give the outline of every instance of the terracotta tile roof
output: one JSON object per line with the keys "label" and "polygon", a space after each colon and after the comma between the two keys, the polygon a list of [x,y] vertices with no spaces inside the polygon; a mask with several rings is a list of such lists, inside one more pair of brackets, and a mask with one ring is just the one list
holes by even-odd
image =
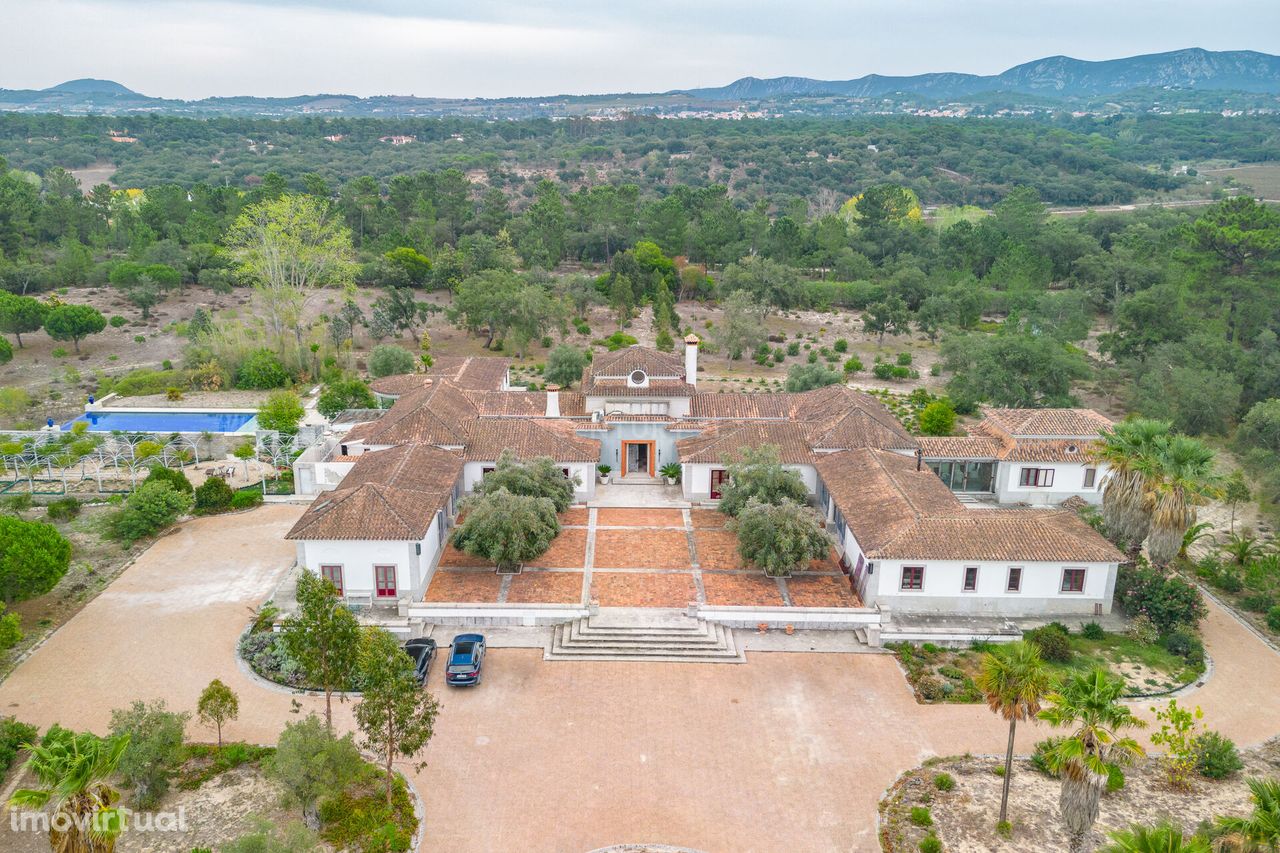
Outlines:
{"label": "terracotta tile roof", "polygon": [[509,358],[491,357],[440,356],[435,358],[427,375],[447,379],[464,388],[472,390],[502,390],[511,362]]}
{"label": "terracotta tile roof", "polygon": [[511,449],[520,460],[548,455],[559,462],[598,462],[600,457],[600,440],[574,434],[574,421],[548,419],[482,418],[468,423],[463,456],[470,461],[492,461],[497,459],[504,449]]}
{"label": "terracotta tile roof", "polygon": [[898,450],[914,450],[918,445],[916,439],[911,436],[891,414],[887,420],[869,411],[861,409],[852,409],[842,414],[836,415],[821,423],[811,425],[808,430],[811,446],[822,449],[847,449],[865,447]]}
{"label": "terracotta tile roof", "polygon": [[684,361],[679,357],[643,346],[631,346],[614,351],[596,354],[589,366],[590,373],[597,377],[615,377],[624,379],[636,370],[641,370],[652,377],[678,378],[684,376]]}
{"label": "terracotta tile roof", "polygon": [[982,412],[986,422],[1000,432],[1015,438],[1082,438],[1095,437],[1114,425],[1112,421],[1094,410],[1079,408],[1037,409],[1020,409],[983,407]]}
{"label": "terracotta tile roof", "polygon": [[1114,546],[1070,510],[1000,509],[977,509],[958,517],[922,518],[868,556],[883,559],[962,560],[988,560],[1008,562],[1122,562],[1125,558]]}
{"label": "terracotta tile roof", "polygon": [[961,560],[1118,562],[1124,558],[1108,541],[1068,510],[967,509],[927,467],[917,471],[913,457],[877,450],[852,450],[821,456],[816,465],[826,487],[865,554],[872,559],[954,559]]}
{"label": "terracotta tile roof", "polygon": [[883,450],[855,449],[818,456],[816,467],[827,489],[864,552],[870,553],[908,530],[924,517],[958,516],[968,511],[945,484],[925,465],[919,471],[914,457]]}
{"label": "terracotta tile roof", "polygon": [[451,492],[462,470],[463,458],[460,453],[425,444],[412,444],[363,453],[356,458],[356,464],[343,479],[339,489],[353,488],[366,483],[382,484],[399,489],[422,492]]}
{"label": "terracotta tile roof", "polygon": [[699,435],[677,440],[676,446],[680,462],[692,463],[726,463],[737,458],[743,449],[772,445],[778,448],[781,461],[786,464],[814,464],[815,456],[806,440],[803,425],[786,421],[756,421],[743,423],[718,423]]}
{"label": "terracotta tile roof", "polygon": [[420,373],[410,373],[387,376],[372,380],[369,384],[372,391],[380,395],[397,397],[411,391],[427,386],[433,382],[433,377],[429,375]]}
{"label": "terracotta tile roof", "polygon": [[465,391],[448,381],[439,381],[425,387],[402,394],[382,418],[365,425],[359,425],[348,433],[347,442],[358,439],[372,445],[392,445],[418,443],[452,446],[462,446],[465,437],[464,424],[478,416],[478,410]]}
{"label": "terracotta tile roof", "polygon": [[690,401],[690,419],[728,419],[761,418],[788,419],[794,416],[794,400],[798,395],[786,393],[749,392],[745,393],[697,392]]}
{"label": "terracotta tile roof", "polygon": [[996,459],[1003,450],[1002,442],[987,436],[961,436],[939,437],[921,436],[918,442],[926,458],[935,459]]}
{"label": "terracotta tile roof", "polygon": [[629,386],[626,379],[597,379],[584,374],[583,383],[583,393],[591,396],[622,397],[672,397],[695,396],[696,389],[682,380],[674,379],[650,379],[646,387],[635,387]]}
{"label": "terracotta tile roof", "polygon": [[1089,452],[1096,442],[1084,440],[1052,440],[1018,439],[1009,446],[1005,446],[999,459],[1017,462],[1072,462],[1084,464],[1089,462]]}
{"label": "terracotta tile roof", "polygon": [[416,541],[425,537],[438,510],[446,505],[462,472],[463,460],[460,454],[425,445],[410,445],[365,453],[358,458],[338,489],[319,495],[285,537],[300,540],[377,540]]}
{"label": "terracotta tile roof", "polygon": [[394,488],[374,483],[365,483],[359,486],[321,494],[287,534],[286,539],[303,540],[378,540],[413,541],[423,539],[436,513],[445,500],[445,495],[438,495],[439,500],[426,500],[424,493]]}
{"label": "terracotta tile roof", "polygon": [[518,391],[468,391],[467,395],[476,406],[481,417],[510,416],[535,417],[546,416],[546,394],[542,392]]}

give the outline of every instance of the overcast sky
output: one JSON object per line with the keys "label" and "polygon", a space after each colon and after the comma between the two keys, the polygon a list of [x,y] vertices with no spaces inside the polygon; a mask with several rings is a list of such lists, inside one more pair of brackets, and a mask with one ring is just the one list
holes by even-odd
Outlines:
{"label": "overcast sky", "polygon": [[0,88],[43,88],[77,77],[109,78],[148,95],[181,98],[247,94],[277,96],[326,92],[462,97],[649,91],[725,84],[741,76],[795,75],[831,79],[938,71],[996,73],[1024,61],[1056,54],[1102,59],[1195,46],[1280,53],[1280,3],[1275,0],[915,0],[566,0],[241,0],[0,0],[0,23],[6,35],[0,55]]}

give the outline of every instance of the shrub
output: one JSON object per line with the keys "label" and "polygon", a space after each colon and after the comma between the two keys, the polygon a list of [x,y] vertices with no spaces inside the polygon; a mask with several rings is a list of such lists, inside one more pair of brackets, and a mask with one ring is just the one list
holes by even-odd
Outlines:
{"label": "shrub", "polygon": [[851,356],[844,362],[843,369],[844,373],[849,374],[859,372],[864,369],[864,365],[859,358],[855,356]]}
{"label": "shrub", "polygon": [[71,544],[52,524],[0,515],[0,600],[9,602],[36,597],[50,591],[65,574],[70,564]]}
{"label": "shrub", "polygon": [[1106,792],[1113,793],[1123,789],[1126,779],[1124,772],[1119,766],[1112,764],[1107,766],[1107,773]]}
{"label": "shrub", "polygon": [[837,338],[833,345],[834,351],[838,353],[845,353],[848,349],[848,340],[843,338]]}
{"label": "shrub", "polygon": [[900,366],[909,366],[912,364],[913,360],[912,354],[908,352],[898,353],[896,360],[896,364]]}
{"label": "shrub", "polygon": [[801,392],[841,383],[844,379],[841,373],[825,366],[814,364],[795,365],[790,368],[784,385],[786,392]]}
{"label": "shrub", "polygon": [[918,848],[921,853],[940,853],[943,849],[942,842],[936,835],[931,833],[923,838],[919,843]]}
{"label": "shrub", "polygon": [[1049,766],[1045,756],[1054,749],[1064,738],[1057,736],[1052,736],[1034,744],[1033,752],[1029,761],[1033,768],[1045,775],[1052,777],[1058,776]]}
{"label": "shrub", "polygon": [[173,469],[160,465],[155,465],[150,468],[149,474],[142,484],[155,483],[166,483],[176,491],[187,494],[193,494],[194,488],[182,470]]}
{"label": "shrub", "polygon": [[1195,740],[1196,771],[1206,778],[1218,780],[1226,778],[1242,769],[1244,765],[1233,741],[1215,731],[1207,731]]}
{"label": "shrub", "polygon": [[1073,655],[1068,634],[1059,625],[1050,624],[1024,632],[1024,639],[1037,647],[1043,659],[1050,662],[1063,663],[1069,662]]}
{"label": "shrub", "polygon": [[500,568],[513,566],[535,558],[545,552],[560,531],[554,502],[548,498],[512,494],[503,488],[469,501],[464,521],[453,531],[451,543],[461,551],[490,560]]}
{"label": "shrub", "polygon": [[806,503],[808,492],[798,472],[782,467],[776,447],[766,445],[755,449],[745,449],[738,460],[727,466],[728,481],[722,488],[722,496],[719,506],[720,512],[736,517],[753,497],[764,503],[778,504],[787,499],[801,505]]}
{"label": "shrub", "polygon": [[954,777],[948,773],[943,772],[934,776],[934,785],[937,790],[942,791],[950,791],[954,789],[955,785]]}
{"label": "shrub", "polygon": [[788,343],[786,350],[788,356],[797,356],[800,352],[800,343],[797,341],[792,341]]}
{"label": "shrub", "polygon": [[110,318],[109,323],[113,328],[120,328],[127,324],[127,319],[123,316],[119,315],[115,315]]}
{"label": "shrub", "polygon": [[1121,566],[1117,581],[1115,598],[1125,612],[1132,616],[1146,615],[1160,633],[1168,633],[1182,624],[1195,628],[1207,613],[1203,599],[1198,590],[1187,581],[1174,574],[1152,566],[1141,558],[1134,566]]}
{"label": "shrub", "polygon": [[1230,593],[1237,593],[1241,592],[1244,586],[1243,581],[1240,576],[1235,570],[1224,567],[1211,579],[1212,585],[1219,590]]}
{"label": "shrub", "polygon": [[549,457],[540,457],[524,462],[519,461],[511,450],[504,450],[496,462],[496,468],[485,475],[475,491],[480,495],[495,493],[504,488],[513,495],[550,499],[557,512],[563,512],[572,503],[575,489],[573,484],[564,474],[560,466]]}
{"label": "shrub", "polygon": [[263,430],[273,430],[285,435],[293,435],[297,433],[299,423],[305,415],[305,410],[298,396],[292,391],[283,389],[272,392],[260,403],[257,416],[258,427]]}
{"label": "shrub", "polygon": [[1266,623],[1269,629],[1276,632],[1280,632],[1280,606],[1274,606],[1268,612],[1266,618]]}
{"label": "shrub", "polygon": [[922,699],[931,702],[942,700],[946,695],[944,682],[936,676],[932,675],[926,675],[917,680],[916,685],[917,691]]}
{"label": "shrub", "polygon": [[890,368],[891,377],[895,379],[905,379],[913,377],[913,371],[908,367],[899,365],[895,365]]}
{"label": "shrub", "polygon": [[377,407],[377,402],[367,383],[357,377],[341,378],[327,383],[317,402],[317,409],[325,418],[332,418],[348,409],[371,409]]}
{"label": "shrub", "polygon": [[1106,631],[1096,622],[1088,622],[1083,625],[1081,631],[1081,636],[1086,639],[1094,641],[1099,641],[1105,639],[1106,635]]}
{"label": "shrub", "polygon": [[912,824],[919,827],[929,827],[933,825],[933,821],[929,807],[923,806],[916,806],[911,808],[909,818]]}
{"label": "shrub", "polygon": [[893,366],[887,363],[879,363],[873,366],[872,372],[875,378],[882,380],[890,380],[893,376]]}
{"label": "shrub", "polygon": [[1187,628],[1180,628],[1163,636],[1160,640],[1161,645],[1170,652],[1183,658],[1192,666],[1199,667],[1204,666],[1204,646],[1200,638]]}
{"label": "shrub", "polygon": [[930,436],[947,436],[954,432],[956,413],[950,402],[946,400],[937,400],[925,406],[919,413],[918,420],[921,433]]}
{"label": "shrub", "polygon": [[621,331],[617,331],[608,337],[597,341],[594,343],[606,347],[610,352],[614,351],[635,345],[639,341],[633,336]]}
{"label": "shrub", "polygon": [[34,742],[38,735],[38,729],[34,726],[19,721],[12,717],[0,718],[0,780],[2,782],[8,770],[16,759],[21,746],[26,743]]}
{"label": "shrub", "polygon": [[194,506],[196,511],[203,514],[209,514],[221,512],[231,507],[235,493],[229,484],[221,478],[212,476],[194,490]]}
{"label": "shrub", "polygon": [[71,495],[51,502],[47,507],[47,516],[50,520],[59,521],[68,521],[78,516],[81,510],[81,504],[79,500]]}
{"label": "shrub", "polygon": [[260,492],[256,491],[237,491],[232,497],[230,504],[230,508],[234,510],[248,509],[259,506],[263,503],[263,496]]}
{"label": "shrub", "polygon": [[1130,624],[1127,633],[1132,640],[1144,645],[1149,645],[1155,642],[1159,635],[1158,628],[1150,617],[1143,613],[1135,617]]}
{"label": "shrub", "polygon": [[128,786],[134,789],[135,804],[145,808],[153,805],[167,791],[169,778],[182,762],[184,726],[191,715],[168,711],[163,700],[158,700],[149,706],[141,701],[135,701],[128,708],[112,710],[110,723],[112,736],[128,735],[129,741],[118,766],[118,772]]}
{"label": "shrub", "polygon": [[413,354],[405,348],[390,344],[383,344],[375,347],[369,357],[368,362],[369,374],[375,378],[379,378],[387,376],[412,373],[416,370],[417,362]]}
{"label": "shrub", "polygon": [[1262,593],[1257,593],[1243,596],[1239,602],[1241,608],[1247,611],[1257,613],[1267,613],[1275,604],[1274,597],[1268,594]]}
{"label": "shrub", "polygon": [[289,381],[289,376],[277,355],[269,349],[261,348],[250,353],[242,363],[236,377],[237,387],[250,390],[269,390],[286,386]]}
{"label": "shrub", "polygon": [[124,507],[113,516],[107,524],[111,536],[130,548],[138,539],[153,535],[173,523],[178,517],[191,508],[193,501],[191,495],[175,490],[168,482],[152,482],[143,484],[126,499]]}

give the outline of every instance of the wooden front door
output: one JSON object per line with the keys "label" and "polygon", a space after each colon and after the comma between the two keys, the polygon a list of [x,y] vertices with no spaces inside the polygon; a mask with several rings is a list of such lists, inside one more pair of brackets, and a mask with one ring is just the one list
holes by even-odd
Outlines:
{"label": "wooden front door", "polygon": [[709,495],[711,499],[721,499],[722,484],[728,479],[727,469],[712,469],[710,473],[710,493]]}
{"label": "wooden front door", "polygon": [[642,474],[650,477],[654,477],[655,447],[655,441],[622,441],[623,477],[632,474]]}

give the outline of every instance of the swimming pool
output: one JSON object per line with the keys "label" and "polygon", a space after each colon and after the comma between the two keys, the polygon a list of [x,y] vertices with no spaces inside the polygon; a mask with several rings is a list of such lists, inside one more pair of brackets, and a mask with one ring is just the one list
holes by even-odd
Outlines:
{"label": "swimming pool", "polygon": [[251,411],[183,411],[145,410],[131,411],[111,410],[107,411],[89,411],[77,418],[62,425],[62,430],[69,430],[78,422],[88,423],[88,430],[94,432],[111,432],[115,431],[164,434],[177,432],[198,433],[205,432],[229,434],[234,433],[250,433],[257,429],[256,414]]}

